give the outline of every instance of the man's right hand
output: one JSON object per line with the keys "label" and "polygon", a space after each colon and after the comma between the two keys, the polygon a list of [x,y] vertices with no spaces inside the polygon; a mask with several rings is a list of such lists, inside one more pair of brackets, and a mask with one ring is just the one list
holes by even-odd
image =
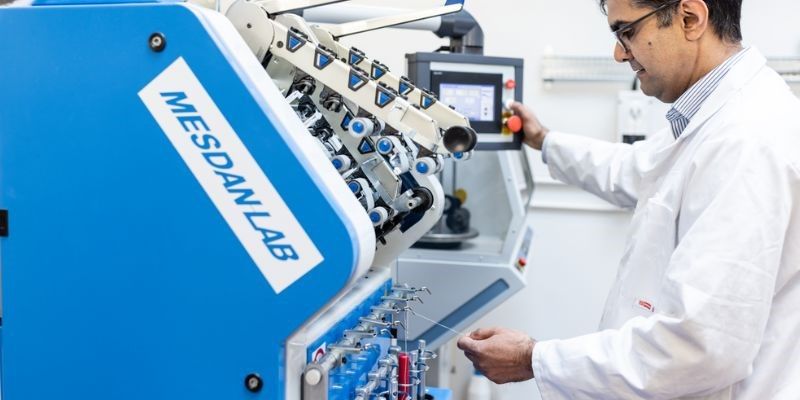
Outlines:
{"label": "man's right hand", "polygon": [[541,150],[542,148],[545,137],[550,130],[542,125],[532,111],[519,102],[514,102],[510,107],[513,112],[522,119],[524,135],[523,142],[529,146],[537,150]]}

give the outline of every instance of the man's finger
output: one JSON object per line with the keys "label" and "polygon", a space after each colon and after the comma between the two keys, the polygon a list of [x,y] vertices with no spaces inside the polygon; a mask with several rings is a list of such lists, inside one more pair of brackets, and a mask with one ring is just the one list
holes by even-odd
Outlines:
{"label": "man's finger", "polygon": [[512,112],[517,115],[525,119],[529,118],[530,111],[527,108],[523,103],[517,102],[516,101],[512,103],[510,107]]}
{"label": "man's finger", "polygon": [[476,340],[484,340],[489,338],[493,336],[497,333],[497,328],[491,327],[493,328],[484,328],[478,329],[474,331],[470,334],[470,338]]}
{"label": "man's finger", "polygon": [[466,352],[473,353],[477,353],[477,343],[474,339],[464,336],[458,339],[457,346],[458,348]]}

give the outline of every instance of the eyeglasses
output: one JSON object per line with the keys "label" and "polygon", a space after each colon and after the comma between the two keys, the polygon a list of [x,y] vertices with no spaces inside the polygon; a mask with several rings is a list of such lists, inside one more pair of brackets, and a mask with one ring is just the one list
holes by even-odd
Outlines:
{"label": "eyeglasses", "polygon": [[615,36],[619,44],[627,54],[630,52],[629,43],[631,39],[633,28],[638,24],[656,13],[665,9],[676,5],[682,1],[680,0],[673,0],[658,7],[634,21],[623,25],[612,32]]}

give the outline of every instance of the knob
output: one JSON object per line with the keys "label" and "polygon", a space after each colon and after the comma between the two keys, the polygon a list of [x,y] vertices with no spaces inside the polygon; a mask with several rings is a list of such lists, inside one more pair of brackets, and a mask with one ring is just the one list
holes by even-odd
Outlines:
{"label": "knob", "polygon": [[519,116],[515,115],[511,115],[508,119],[507,118],[506,125],[511,132],[515,133],[519,133],[522,129],[523,125],[522,120]]}
{"label": "knob", "polygon": [[305,373],[305,380],[308,385],[312,386],[316,386],[321,381],[322,377],[322,375],[320,371],[316,369],[311,369]]}

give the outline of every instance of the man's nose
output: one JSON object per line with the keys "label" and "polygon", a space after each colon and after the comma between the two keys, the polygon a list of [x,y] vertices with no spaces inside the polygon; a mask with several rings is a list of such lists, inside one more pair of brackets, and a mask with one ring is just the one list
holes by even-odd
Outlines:
{"label": "man's nose", "polygon": [[631,57],[629,52],[625,50],[619,42],[616,42],[614,48],[614,58],[617,62],[622,63],[630,61]]}

